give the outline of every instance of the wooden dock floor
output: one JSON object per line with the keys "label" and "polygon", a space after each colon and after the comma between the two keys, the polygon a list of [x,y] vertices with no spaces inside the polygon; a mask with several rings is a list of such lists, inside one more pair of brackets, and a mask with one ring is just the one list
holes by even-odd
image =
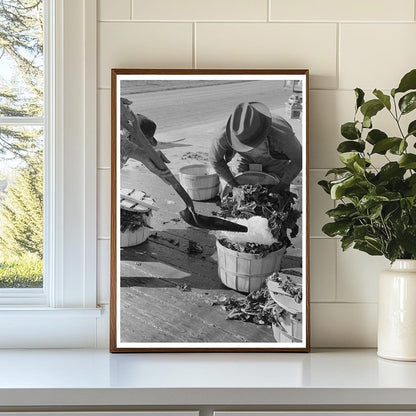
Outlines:
{"label": "wooden dock floor", "polygon": [[[222,295],[240,297],[244,296],[222,285],[217,272],[215,236],[206,231],[190,227],[179,219],[178,211],[183,209],[184,205],[177,195],[158,178],[148,172],[143,168],[134,163],[122,170],[122,179],[123,187],[137,188],[137,178],[140,177],[141,189],[154,197],[164,195],[155,198],[160,209],[153,214],[152,223],[155,233],[144,244],[121,249],[121,287],[120,291],[121,335],[121,342],[275,342],[271,327],[227,319],[227,313],[220,305],[211,305],[216,296]],[[289,249],[283,260],[282,268],[302,267],[299,249]],[[195,203],[197,211],[209,215],[218,208],[215,201]],[[188,254],[189,241],[196,241],[204,251],[199,254]],[[184,291],[185,284],[190,291]]]}

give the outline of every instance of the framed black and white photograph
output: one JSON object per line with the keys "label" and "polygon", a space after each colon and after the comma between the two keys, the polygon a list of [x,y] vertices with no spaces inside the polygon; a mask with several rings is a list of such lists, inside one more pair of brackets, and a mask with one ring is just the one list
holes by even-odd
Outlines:
{"label": "framed black and white photograph", "polygon": [[111,305],[110,352],[214,351],[309,351],[309,259],[308,224],[308,70],[172,70],[112,69]]}

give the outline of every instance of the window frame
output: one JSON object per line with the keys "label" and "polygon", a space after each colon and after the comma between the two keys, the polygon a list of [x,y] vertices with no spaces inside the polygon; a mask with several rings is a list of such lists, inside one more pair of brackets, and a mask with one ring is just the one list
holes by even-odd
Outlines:
{"label": "window frame", "polygon": [[106,319],[96,304],[96,198],[97,176],[96,149],[97,145],[96,110],[96,50],[97,0],[44,0],[45,26],[45,137],[54,137],[45,141],[45,177],[44,234],[45,238],[44,289],[5,289],[0,295],[0,347],[32,348],[37,347],[96,347],[98,340],[104,338]]}

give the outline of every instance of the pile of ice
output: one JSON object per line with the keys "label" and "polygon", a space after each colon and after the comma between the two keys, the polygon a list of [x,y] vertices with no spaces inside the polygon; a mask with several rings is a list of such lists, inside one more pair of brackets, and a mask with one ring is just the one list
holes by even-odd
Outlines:
{"label": "pile of ice", "polygon": [[234,243],[253,243],[267,245],[272,245],[278,241],[274,238],[268,225],[268,221],[266,218],[259,216],[254,216],[248,219],[232,219],[228,218],[226,219],[245,226],[249,229],[246,233],[236,232],[221,231],[217,237],[220,238],[224,238]]}

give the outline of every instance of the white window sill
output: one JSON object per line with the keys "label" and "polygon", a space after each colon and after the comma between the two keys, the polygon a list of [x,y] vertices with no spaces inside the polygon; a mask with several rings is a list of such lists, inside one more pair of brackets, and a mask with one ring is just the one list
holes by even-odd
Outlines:
{"label": "white window sill", "polygon": [[66,350],[0,350],[0,408],[44,407],[61,409],[67,406],[87,407],[134,406],[138,409],[147,406],[193,406],[198,408],[205,406],[269,406],[275,409],[299,406],[337,408],[353,406],[369,409],[393,408],[397,410],[406,406],[416,410],[416,363],[395,362],[377,358],[375,350],[316,350],[309,354],[292,353],[188,354],[111,354],[104,350]]}
{"label": "white window sill", "polygon": [[[108,308],[53,308],[26,306],[17,307],[3,306],[0,309],[0,348],[94,348],[107,345],[108,321]],[[0,367],[0,378],[2,372]]]}
{"label": "white window sill", "polygon": [[90,317],[97,318],[101,316],[102,310],[101,308],[55,308],[41,307],[26,305],[28,306],[21,306],[17,307],[9,306],[0,306],[0,319],[7,316],[26,317],[32,317],[36,318],[43,317],[55,317],[59,316],[66,317],[83,317],[87,318]]}

